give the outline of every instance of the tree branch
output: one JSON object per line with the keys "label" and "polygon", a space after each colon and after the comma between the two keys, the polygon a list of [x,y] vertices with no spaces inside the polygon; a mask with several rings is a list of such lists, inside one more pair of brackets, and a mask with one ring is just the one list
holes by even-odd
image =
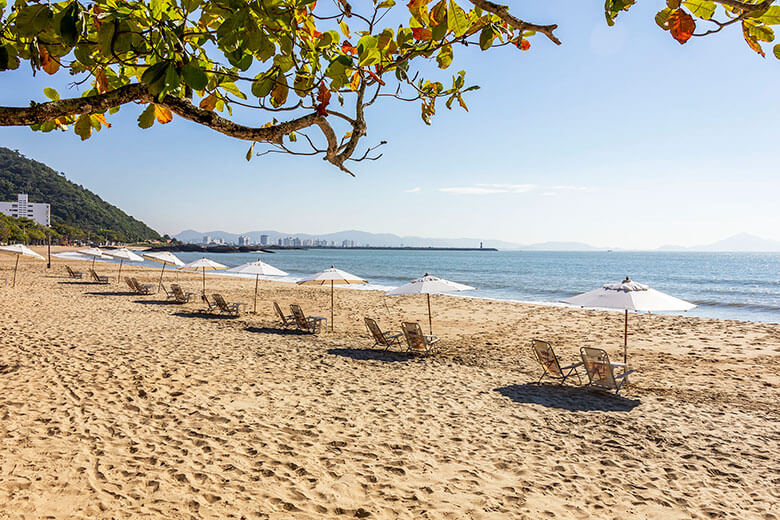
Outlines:
{"label": "tree branch", "polygon": [[[556,44],[560,46],[561,42],[552,32],[557,28],[557,24],[547,25],[539,25],[523,21],[510,14],[507,7],[492,2],[488,0],[468,0],[474,5],[482,9],[498,16],[509,25],[519,30],[529,30],[539,32],[543,34]],[[725,2],[734,0],[722,0]]]}
{"label": "tree branch", "polygon": [[774,0],[765,0],[759,3],[753,3],[745,2],[737,0],[714,0],[715,2],[731,8],[744,10],[742,11],[747,12],[753,12],[762,10],[766,9],[771,6],[774,2]]}

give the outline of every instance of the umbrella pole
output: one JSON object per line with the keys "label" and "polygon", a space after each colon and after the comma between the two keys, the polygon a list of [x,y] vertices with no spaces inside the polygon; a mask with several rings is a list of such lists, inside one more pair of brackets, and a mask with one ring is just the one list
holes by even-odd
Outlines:
{"label": "umbrella pole", "polygon": [[13,281],[12,287],[15,287],[15,283],[18,266],[19,258],[20,255],[17,255],[14,272]]}
{"label": "umbrella pole", "polygon": [[334,323],[334,282],[335,281],[331,280],[331,327],[331,332],[333,332]]}
{"label": "umbrella pole", "polygon": [[202,292],[205,297],[205,267],[203,267],[202,270]]}
{"label": "umbrella pole", "polygon": [[256,274],[256,280],[254,297],[254,301],[253,314],[256,314],[257,297],[258,287],[259,278],[259,274]]}
{"label": "umbrella pole", "polygon": [[161,287],[162,289],[162,283],[163,275],[166,264],[164,262],[161,271],[161,273],[158,285],[158,293]]}
{"label": "umbrella pole", "polygon": [[627,338],[628,316],[628,311],[626,308],[625,312],[624,333],[624,364],[627,363]]}
{"label": "umbrella pole", "polygon": [[119,269],[118,278],[117,282],[120,283],[121,281],[121,272],[123,263],[123,259],[120,259],[120,265]]}
{"label": "umbrella pole", "polygon": [[94,269],[94,265],[96,258],[97,257],[93,256],[92,267],[92,269]]}
{"label": "umbrella pole", "polygon": [[432,336],[432,319],[430,301],[430,294],[427,294],[427,301],[429,317],[429,332]]}

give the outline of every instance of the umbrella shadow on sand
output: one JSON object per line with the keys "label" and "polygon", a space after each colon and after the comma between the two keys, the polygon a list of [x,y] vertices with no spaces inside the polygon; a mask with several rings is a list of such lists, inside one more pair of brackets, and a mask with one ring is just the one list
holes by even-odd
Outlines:
{"label": "umbrella shadow on sand", "polygon": [[311,334],[307,332],[294,329],[287,329],[272,327],[263,327],[249,326],[245,328],[246,332],[265,334],[271,334],[287,336],[310,336]]}
{"label": "umbrella shadow on sand", "polygon": [[532,384],[512,385],[494,389],[500,394],[511,399],[517,403],[526,404],[536,404],[550,408],[562,409],[570,411],[597,411],[630,412],[642,402],[637,399],[630,399],[620,396],[592,391],[583,388],[531,383]]}
{"label": "umbrella shadow on sand", "polygon": [[[231,315],[223,315],[204,312],[192,311],[188,312],[184,311],[174,312],[173,315],[178,317],[191,318],[195,318],[217,320],[235,320],[239,316]],[[155,301],[147,301],[146,303],[156,303],[161,305],[169,302]],[[174,302],[170,302],[171,304],[175,304]]]}
{"label": "umbrella shadow on sand", "polygon": [[136,293],[125,291],[106,291],[104,292],[86,292],[85,295],[108,296],[132,296]]}
{"label": "umbrella shadow on sand", "polygon": [[413,360],[410,356],[403,353],[366,348],[362,349],[354,348],[332,348],[327,351],[328,354],[346,357],[359,361],[371,361],[394,362],[409,362]]}

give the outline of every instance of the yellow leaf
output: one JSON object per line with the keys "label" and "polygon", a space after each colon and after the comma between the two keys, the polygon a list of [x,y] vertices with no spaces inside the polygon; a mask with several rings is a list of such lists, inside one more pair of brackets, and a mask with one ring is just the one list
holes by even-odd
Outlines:
{"label": "yellow leaf", "polygon": [[350,85],[350,89],[353,91],[357,91],[359,87],[361,79],[360,75],[358,71],[355,71],[352,76],[351,78]]}
{"label": "yellow leaf", "polygon": [[107,128],[111,128],[111,123],[107,122],[106,117],[102,114],[92,114],[92,117],[97,120],[101,123]]}
{"label": "yellow leaf", "polygon": [[154,104],[154,113],[155,117],[159,123],[164,124],[169,123],[172,119],[172,114],[171,110],[166,107],[160,105]]}
{"label": "yellow leaf", "polygon": [[200,108],[211,111],[213,111],[216,106],[217,102],[217,97],[212,94],[201,100],[200,104]]}

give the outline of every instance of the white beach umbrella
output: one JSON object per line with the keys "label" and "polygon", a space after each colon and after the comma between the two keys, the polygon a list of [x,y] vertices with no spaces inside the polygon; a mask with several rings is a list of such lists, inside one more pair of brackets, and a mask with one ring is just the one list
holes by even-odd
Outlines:
{"label": "white beach umbrella", "polygon": [[92,268],[94,268],[94,263],[97,258],[106,259],[105,252],[98,248],[90,248],[86,249],[77,251],[80,254],[92,257]]}
{"label": "white beach umbrella", "polygon": [[108,250],[104,252],[104,254],[113,258],[120,259],[120,265],[117,280],[119,283],[121,280],[121,272],[124,260],[135,262],[142,262],[143,258],[126,248],[122,248],[120,249],[112,250]]}
{"label": "white beach umbrella", "polygon": [[384,296],[422,294],[427,294],[427,299],[429,318],[429,330],[432,335],[432,318],[430,302],[430,294],[442,294],[470,290],[475,290],[475,288],[467,285],[450,281],[430,275],[426,273],[423,277],[417,279],[388,292],[382,295]]}
{"label": "white beach umbrella", "polygon": [[203,295],[205,295],[205,270],[212,270],[227,269],[227,266],[224,265],[203,257],[203,258],[194,261],[179,267],[182,270],[190,270],[194,271],[201,270],[203,283],[202,290]]}
{"label": "white beach umbrella", "polygon": [[159,252],[148,252],[142,253],[143,257],[156,262],[164,264],[163,265],[158,285],[158,291],[162,284],[163,275],[166,265],[172,265],[178,267],[185,266],[184,262],[168,251],[161,251]]}
{"label": "white beach umbrella", "polygon": [[256,280],[254,298],[254,305],[253,312],[256,313],[257,296],[259,277],[260,275],[267,276],[287,276],[287,273],[270,265],[265,263],[258,259],[257,261],[247,263],[228,269],[226,272],[241,274],[256,274]]}
{"label": "white beach umbrella", "polygon": [[653,289],[646,285],[632,281],[627,277],[623,282],[616,284],[608,284],[594,290],[562,300],[563,303],[584,307],[625,310],[624,337],[624,363],[627,363],[627,341],[628,311],[648,312],[667,311],[687,311],[697,306],[688,302]]}
{"label": "white beach umbrella", "polygon": [[17,243],[16,245],[0,246],[0,253],[15,255],[16,257],[12,287],[15,287],[15,283],[19,260],[20,256],[30,257],[46,261],[46,259],[42,256],[23,245]]}
{"label": "white beach umbrella", "polygon": [[331,290],[331,316],[330,327],[332,332],[334,325],[334,284],[346,285],[349,284],[364,284],[368,282],[356,276],[331,266],[330,268],[314,274],[298,282],[299,285],[325,285],[330,284]]}

